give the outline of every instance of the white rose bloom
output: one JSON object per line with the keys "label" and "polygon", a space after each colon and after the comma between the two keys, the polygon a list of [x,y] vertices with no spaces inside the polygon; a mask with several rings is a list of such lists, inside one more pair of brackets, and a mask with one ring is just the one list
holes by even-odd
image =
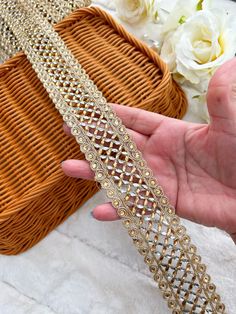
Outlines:
{"label": "white rose bloom", "polygon": [[173,7],[170,12],[164,23],[163,28],[163,32],[165,33],[176,30],[179,26],[181,22],[182,23],[187,20],[190,16],[194,15],[197,11],[204,10],[211,8],[211,0],[187,0],[189,1],[183,0],[178,0]]}
{"label": "white rose bloom", "polygon": [[198,84],[203,80],[209,79],[213,74],[216,69],[226,61],[230,59],[235,55],[236,49],[236,41],[234,25],[228,16],[223,12],[210,11],[206,10],[203,10],[198,12],[181,24],[175,32],[169,33],[165,39],[161,52],[161,56],[167,63],[173,73],[177,73],[183,76],[184,79],[194,84]]}
{"label": "white rose bloom", "polygon": [[124,21],[128,23],[133,24],[140,22],[147,19],[149,15],[150,1],[146,0],[115,0],[115,4],[118,17]]}

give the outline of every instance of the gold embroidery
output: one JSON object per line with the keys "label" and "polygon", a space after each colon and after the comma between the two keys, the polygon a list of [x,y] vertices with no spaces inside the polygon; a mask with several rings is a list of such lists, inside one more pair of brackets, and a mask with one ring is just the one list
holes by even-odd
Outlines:
{"label": "gold embroidery", "polygon": [[[71,1],[63,0],[31,0],[31,6],[38,10],[51,24],[57,23],[58,22],[65,17],[76,8],[84,7],[90,5],[91,1],[89,0],[69,0]],[[15,54],[21,50],[21,48],[13,32],[9,28],[5,22],[3,17],[0,17],[0,60],[3,61],[7,59]]]}
{"label": "gold embroidery", "polygon": [[210,276],[206,274],[206,268],[187,234],[185,227],[181,225],[179,217],[175,215],[174,210],[147,166],[136,146],[127,133],[124,127],[104,98],[73,56],[48,21],[42,17],[30,0],[0,0],[1,15],[17,39],[51,98],[79,144],[81,149],[95,174],[95,178],[106,191],[123,223],[139,252],[143,257],[169,306],[173,313],[225,313],[225,308],[215,290],[215,286],[210,281]]}

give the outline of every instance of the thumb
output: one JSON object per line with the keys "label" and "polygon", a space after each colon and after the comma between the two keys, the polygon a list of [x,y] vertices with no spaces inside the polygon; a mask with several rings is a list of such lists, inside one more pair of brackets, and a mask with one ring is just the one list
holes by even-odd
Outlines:
{"label": "thumb", "polygon": [[236,134],[236,57],[223,65],[218,69],[212,78],[209,84],[207,97],[208,109],[210,115],[211,123],[211,128],[217,131],[224,132],[232,134]]}

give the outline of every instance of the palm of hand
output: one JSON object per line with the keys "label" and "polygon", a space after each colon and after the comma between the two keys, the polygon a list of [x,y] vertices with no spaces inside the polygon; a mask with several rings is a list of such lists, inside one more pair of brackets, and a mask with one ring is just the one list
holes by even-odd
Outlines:
{"label": "palm of hand", "polygon": [[207,126],[200,125],[198,126],[169,119],[165,119],[160,124],[148,138],[144,135],[140,135],[140,138],[145,136],[144,144],[138,142],[139,147],[143,153],[144,158],[163,187],[172,204],[175,205],[178,214],[183,217],[208,226],[215,226],[224,229],[233,235],[236,230],[236,181],[235,177],[236,169],[236,165],[233,160],[229,161],[230,156],[234,157],[236,153],[236,138],[226,134],[220,134]]}
{"label": "palm of hand", "polygon": [[[224,230],[231,234],[232,238],[236,241],[236,164],[235,160],[236,152],[236,71],[232,71],[236,66],[236,59],[232,59],[218,70],[211,81],[208,92],[208,107],[211,118],[211,125],[200,125],[176,120],[141,110],[115,105],[114,108],[117,114],[122,120],[133,137],[149,166],[172,203],[176,208],[177,214],[183,217],[208,226],[215,226]],[[92,178],[92,173],[87,163],[79,160],[62,165],[66,174],[82,178]],[[94,217],[103,220],[111,220],[117,218],[114,209],[109,203],[98,207],[94,211]]]}

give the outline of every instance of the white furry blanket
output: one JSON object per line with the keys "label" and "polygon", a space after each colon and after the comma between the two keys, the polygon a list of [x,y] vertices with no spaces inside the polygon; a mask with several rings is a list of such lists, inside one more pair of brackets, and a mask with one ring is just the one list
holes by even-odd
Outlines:
{"label": "white furry blanket", "polygon": [[[63,224],[32,249],[18,256],[0,256],[0,314],[122,314],[166,314],[170,313],[141,258],[133,247],[131,240],[119,222],[105,223],[97,222],[91,217],[90,212],[94,205],[103,201],[103,193],[98,193],[94,198],[89,200],[86,204]],[[236,314],[235,290],[236,286],[236,248],[230,238],[219,230],[206,228],[186,222],[188,228],[195,243],[198,243],[200,252],[226,304],[230,314]]]}
{"label": "white furry blanket", "polygon": [[[18,256],[0,256],[0,314],[136,314],[166,314],[170,313],[155,284],[151,278],[145,265],[133,246],[129,237],[119,222],[106,223],[96,222],[89,213],[95,204],[102,203],[104,195],[100,192],[88,202],[63,224],[32,249]],[[187,222],[185,222],[194,242],[198,246],[204,262],[208,265],[208,269],[226,305],[229,314],[236,314],[236,247],[228,236],[219,230],[207,228]],[[236,10],[236,5],[232,3],[232,9]]]}

